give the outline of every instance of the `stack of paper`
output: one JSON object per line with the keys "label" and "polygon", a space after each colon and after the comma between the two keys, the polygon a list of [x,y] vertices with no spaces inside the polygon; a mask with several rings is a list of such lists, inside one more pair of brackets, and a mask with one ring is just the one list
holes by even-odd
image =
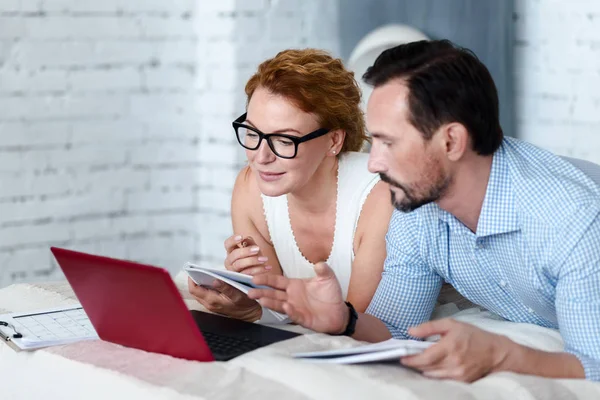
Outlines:
{"label": "stack of paper", "polygon": [[406,340],[390,339],[383,342],[371,344],[350,348],[323,351],[299,353],[294,354],[294,358],[304,359],[308,361],[320,363],[353,364],[374,362],[398,360],[404,356],[419,354],[435,343],[412,340]]}
{"label": "stack of paper", "polygon": [[[208,287],[212,287],[213,281],[216,279],[224,282],[246,294],[252,288],[261,288],[272,289],[268,287],[256,285],[252,282],[252,276],[223,269],[218,269],[202,267],[188,263],[183,268],[197,285]],[[287,315],[263,307],[263,316],[260,322],[275,323],[285,323],[289,322]]]}

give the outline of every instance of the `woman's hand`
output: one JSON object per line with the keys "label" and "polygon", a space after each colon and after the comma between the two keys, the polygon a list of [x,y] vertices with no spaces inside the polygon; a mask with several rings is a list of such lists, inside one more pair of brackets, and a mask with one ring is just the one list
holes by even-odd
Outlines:
{"label": "woman's hand", "polygon": [[229,285],[219,280],[215,280],[211,288],[197,285],[192,279],[188,277],[188,286],[190,294],[209,311],[245,321],[252,322],[259,320],[262,316],[262,309],[258,302],[250,299],[243,293]]}
{"label": "woman's hand", "polygon": [[273,268],[267,264],[268,258],[262,255],[260,249],[256,244],[252,237],[248,237],[244,238],[240,235],[234,235],[225,240],[225,248],[227,252],[227,256],[225,260],[225,268],[229,270],[253,276],[267,273]]}

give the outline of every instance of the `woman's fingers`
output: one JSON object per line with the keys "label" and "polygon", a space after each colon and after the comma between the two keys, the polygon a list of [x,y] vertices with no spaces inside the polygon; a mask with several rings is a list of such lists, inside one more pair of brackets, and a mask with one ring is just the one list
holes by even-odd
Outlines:
{"label": "woman's fingers", "polygon": [[268,258],[263,256],[252,256],[238,259],[231,264],[229,269],[238,272],[242,272],[242,271],[251,267],[263,266],[267,264]]}
{"label": "woman's fingers", "polygon": [[244,238],[243,236],[238,234],[234,234],[225,240],[224,245],[227,253],[229,253],[237,248],[244,248],[251,247],[256,245],[256,243],[252,237],[248,236]]}
{"label": "woman's fingers", "polygon": [[226,252],[229,253],[235,249],[236,248],[238,248],[238,246],[241,242],[243,238],[241,235],[235,234],[225,240],[224,245]]}
{"label": "woman's fingers", "polygon": [[[268,260],[266,257],[262,258],[259,254],[260,248],[257,246],[252,246],[247,248],[237,248],[230,252],[227,256],[225,260],[225,267],[230,270],[233,270],[246,268],[251,265],[260,265]],[[248,258],[254,259],[254,264],[244,264],[246,261],[240,264],[241,261]],[[259,257],[263,261],[257,261]]]}
{"label": "woman's fingers", "polygon": [[266,265],[268,266],[260,266],[247,268],[239,271],[237,271],[243,274],[254,276],[267,273],[271,271],[272,270],[272,266]]}

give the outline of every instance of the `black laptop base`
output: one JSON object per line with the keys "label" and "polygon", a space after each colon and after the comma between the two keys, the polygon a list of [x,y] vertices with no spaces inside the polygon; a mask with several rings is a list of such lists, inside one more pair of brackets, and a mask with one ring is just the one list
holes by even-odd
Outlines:
{"label": "black laptop base", "polygon": [[212,352],[216,361],[226,361],[248,352],[268,345],[295,337],[301,335],[297,333],[248,322],[208,313],[192,310],[191,313],[204,338]]}

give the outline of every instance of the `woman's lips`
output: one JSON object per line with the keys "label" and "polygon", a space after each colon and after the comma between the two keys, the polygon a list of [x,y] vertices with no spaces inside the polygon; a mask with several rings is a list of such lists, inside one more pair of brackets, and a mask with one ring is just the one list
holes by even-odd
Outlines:
{"label": "woman's lips", "polygon": [[275,173],[263,172],[259,172],[259,174],[262,180],[268,182],[272,182],[277,180],[281,178],[284,174],[285,173]]}

